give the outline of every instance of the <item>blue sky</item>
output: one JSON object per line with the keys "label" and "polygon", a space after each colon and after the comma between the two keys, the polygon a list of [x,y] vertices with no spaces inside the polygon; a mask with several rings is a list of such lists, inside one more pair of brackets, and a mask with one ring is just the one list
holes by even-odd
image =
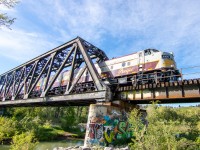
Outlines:
{"label": "blue sky", "polygon": [[51,49],[79,36],[105,51],[110,58],[124,55],[148,48],[155,48],[164,51],[173,51],[179,68],[199,65],[200,53],[200,1],[196,0],[171,0],[169,1],[163,0],[82,0],[22,0],[13,10],[8,10],[3,7],[0,7],[1,11],[6,12],[13,17],[17,18],[15,22],[12,26],[12,30],[4,28],[0,28],[0,74],[13,68]]}

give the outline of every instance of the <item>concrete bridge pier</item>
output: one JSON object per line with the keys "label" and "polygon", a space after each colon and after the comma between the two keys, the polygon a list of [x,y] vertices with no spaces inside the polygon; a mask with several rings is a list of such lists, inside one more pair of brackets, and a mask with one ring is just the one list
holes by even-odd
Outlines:
{"label": "concrete bridge pier", "polygon": [[84,144],[85,147],[96,146],[94,145],[103,146],[113,146],[120,143],[122,144],[124,143],[132,137],[132,131],[130,130],[130,126],[131,126],[128,121],[128,115],[130,111],[131,110],[135,108],[140,108],[136,105],[131,105],[131,104],[119,101],[115,101],[117,102],[112,102],[92,104],[90,105],[88,119]]}

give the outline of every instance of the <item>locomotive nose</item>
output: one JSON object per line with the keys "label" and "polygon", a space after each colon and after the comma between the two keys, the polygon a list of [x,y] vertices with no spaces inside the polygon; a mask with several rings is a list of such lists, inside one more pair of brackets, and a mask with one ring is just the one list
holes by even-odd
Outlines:
{"label": "locomotive nose", "polygon": [[164,60],[163,65],[163,67],[174,67],[174,61],[172,60]]}
{"label": "locomotive nose", "polygon": [[163,52],[162,56],[163,62],[163,67],[171,67],[175,68],[175,64],[174,57],[173,53],[171,53]]}

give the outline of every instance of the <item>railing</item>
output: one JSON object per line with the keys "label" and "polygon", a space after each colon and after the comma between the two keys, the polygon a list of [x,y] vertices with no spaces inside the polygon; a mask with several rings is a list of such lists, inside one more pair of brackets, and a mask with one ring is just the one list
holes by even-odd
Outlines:
{"label": "railing", "polygon": [[[135,84],[137,85],[149,83],[169,82],[179,81],[183,81],[184,82],[185,80],[198,79],[199,81],[200,77],[200,68],[198,71],[198,69],[200,66],[194,66],[190,67],[184,68],[179,69],[180,74],[174,75],[172,75],[173,73],[170,74],[170,70],[168,71],[169,73],[169,75],[161,75],[161,72],[159,76],[159,72],[144,74],[134,76],[134,74],[132,77],[128,77],[131,79],[121,84],[126,84],[127,82],[128,86],[132,82],[134,86],[134,82],[136,82]],[[113,83],[111,84],[120,84],[117,82]],[[171,70],[172,72],[174,71],[172,70]]]}
{"label": "railing", "polygon": [[190,66],[192,67],[181,68],[180,71],[182,75],[182,80],[187,79],[196,79],[200,78],[200,66]]}

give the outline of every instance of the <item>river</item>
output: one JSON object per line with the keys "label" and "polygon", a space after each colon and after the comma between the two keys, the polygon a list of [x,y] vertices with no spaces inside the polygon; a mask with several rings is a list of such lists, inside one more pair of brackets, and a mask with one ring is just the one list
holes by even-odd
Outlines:
{"label": "river", "polygon": [[[58,147],[65,147],[76,146],[80,146],[84,144],[84,140],[78,140],[75,139],[71,140],[65,140],[61,141],[45,142],[41,142],[36,146],[35,150],[53,150],[53,148]],[[11,146],[7,145],[0,145],[0,150],[9,150],[9,147]]]}

